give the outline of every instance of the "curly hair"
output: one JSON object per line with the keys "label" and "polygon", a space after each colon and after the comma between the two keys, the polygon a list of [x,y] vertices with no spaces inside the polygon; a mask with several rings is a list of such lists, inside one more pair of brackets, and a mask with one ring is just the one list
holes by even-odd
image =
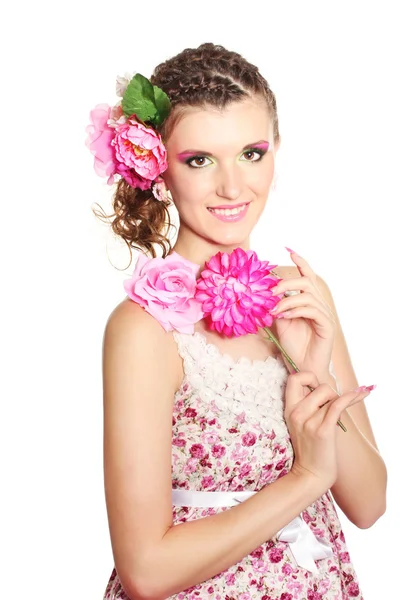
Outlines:
{"label": "curly hair", "polygon": [[[167,141],[174,127],[182,116],[187,106],[205,107],[210,106],[222,109],[232,102],[241,100],[254,95],[264,98],[273,126],[274,140],[276,144],[280,139],[275,95],[271,90],[268,83],[255,65],[251,64],[238,53],[228,50],[222,46],[211,43],[203,43],[197,48],[187,48],[175,56],[158,65],[150,78],[151,83],[162,89],[169,97],[171,104],[171,110],[168,116],[158,129],[163,141]],[[108,216],[94,211],[98,217],[107,219],[114,218],[111,224],[113,232],[124,240],[130,252],[130,265],[132,261],[132,247],[156,257],[154,245],[159,244],[162,248],[162,257],[165,258],[171,250],[171,245],[168,235],[171,227],[175,227],[171,221],[167,203],[155,200],[151,190],[141,190],[130,186],[123,177],[117,182],[113,202],[114,214]]]}

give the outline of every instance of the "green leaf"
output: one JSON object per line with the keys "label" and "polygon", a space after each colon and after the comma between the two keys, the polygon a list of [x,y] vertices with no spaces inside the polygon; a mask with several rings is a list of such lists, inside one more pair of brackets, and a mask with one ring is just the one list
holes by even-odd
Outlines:
{"label": "green leaf", "polygon": [[131,80],[127,87],[122,100],[122,108],[126,117],[136,114],[142,121],[153,121],[157,114],[157,109],[155,99],[154,88],[148,79],[141,74],[137,73]]}
{"label": "green leaf", "polygon": [[154,123],[156,127],[161,125],[168,115],[171,109],[171,103],[166,93],[155,85],[153,88],[154,89],[155,103],[157,108],[157,112]]}

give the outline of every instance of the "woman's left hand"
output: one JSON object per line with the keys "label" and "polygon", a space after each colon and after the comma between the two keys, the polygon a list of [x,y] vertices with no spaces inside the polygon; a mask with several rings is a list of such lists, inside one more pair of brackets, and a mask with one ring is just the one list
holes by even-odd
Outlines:
{"label": "woman's left hand", "polygon": [[[288,291],[300,290],[299,294],[287,296],[280,300],[272,314],[276,317],[274,322],[278,339],[281,345],[301,371],[311,371],[315,373],[319,381],[323,381],[329,370],[336,328],[336,322],[330,307],[325,300],[317,284],[317,276],[306,261],[296,253],[291,253],[291,258],[298,268],[301,276],[288,279],[281,279],[274,290],[274,295],[281,294]],[[294,370],[284,359],[291,373]]]}

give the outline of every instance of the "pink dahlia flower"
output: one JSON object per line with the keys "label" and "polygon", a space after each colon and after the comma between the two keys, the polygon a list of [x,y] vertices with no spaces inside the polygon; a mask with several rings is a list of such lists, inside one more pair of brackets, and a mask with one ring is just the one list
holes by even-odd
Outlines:
{"label": "pink dahlia flower", "polygon": [[194,299],[196,288],[196,275],[200,266],[182,257],[177,252],[173,252],[165,258],[151,258],[141,255],[137,262],[131,279],[124,282],[124,288],[129,297],[135,301],[154,317],[166,331],[176,330],[182,333],[194,333],[194,323],[200,320],[203,316],[199,302]]}
{"label": "pink dahlia flower", "polygon": [[115,128],[115,136],[111,143],[114,147],[117,161],[116,171],[120,174],[134,187],[138,187],[143,190],[150,188],[153,181],[163,172],[167,169],[166,149],[158,132],[151,128],[144,125],[136,120],[133,114],[126,121]]}
{"label": "pink dahlia flower", "polygon": [[97,174],[103,177],[106,176],[108,177],[107,183],[111,185],[114,181],[114,176],[116,172],[116,167],[115,152],[112,143],[115,133],[113,129],[107,123],[111,113],[111,107],[106,104],[99,104],[89,113],[92,123],[87,126],[85,131],[88,135],[85,144],[95,157],[94,168]]}
{"label": "pink dahlia flower", "polygon": [[228,336],[238,336],[250,333],[256,333],[259,327],[269,327],[275,318],[269,313],[281,299],[282,295],[273,296],[271,290],[281,279],[271,274],[271,270],[278,265],[272,265],[267,261],[260,261],[254,251],[236,248],[230,254],[218,252],[207,262],[197,282],[197,287],[195,298],[200,301],[206,322],[211,330],[215,330]]}

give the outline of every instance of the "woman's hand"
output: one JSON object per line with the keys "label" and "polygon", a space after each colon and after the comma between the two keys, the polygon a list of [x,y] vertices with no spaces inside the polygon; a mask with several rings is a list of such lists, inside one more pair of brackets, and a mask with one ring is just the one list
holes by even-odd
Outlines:
{"label": "woman's hand", "polygon": [[[294,474],[312,476],[321,483],[323,493],[335,483],[338,473],[338,449],[337,442],[339,433],[336,423],[345,409],[365,399],[369,394],[372,388],[363,386],[339,396],[328,384],[320,384],[315,374],[311,372],[305,371],[289,375],[285,392],[284,416],[294,451],[294,461],[291,469]],[[309,392],[310,387],[314,388],[313,392]]]}
{"label": "woman's hand", "polygon": [[[311,371],[322,381],[329,374],[329,370],[336,328],[336,322],[330,307],[325,300],[317,285],[317,276],[306,261],[296,253],[291,253],[291,258],[300,271],[301,277],[281,280],[274,289],[274,295],[281,294],[288,291],[301,290],[299,294],[291,295],[280,300],[272,314],[276,317],[274,322],[279,342],[301,371]],[[286,364],[291,372],[292,369],[285,359]]]}

